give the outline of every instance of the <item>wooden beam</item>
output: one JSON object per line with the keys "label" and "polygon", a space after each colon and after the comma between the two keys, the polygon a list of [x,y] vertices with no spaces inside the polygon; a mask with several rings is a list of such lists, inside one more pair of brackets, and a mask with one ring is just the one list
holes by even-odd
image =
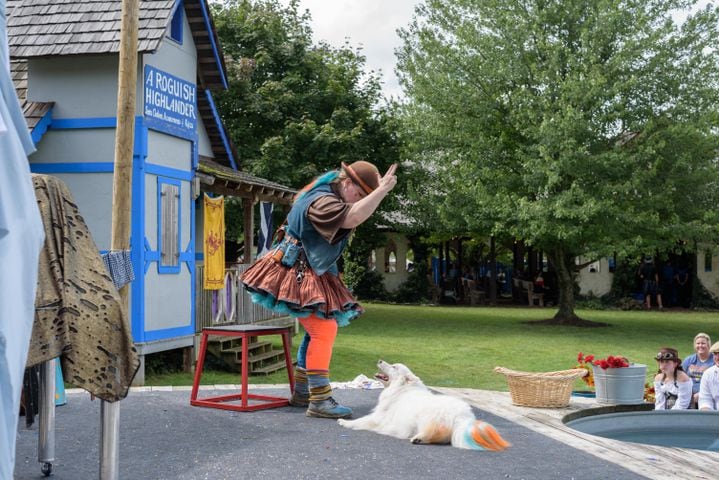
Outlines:
{"label": "wooden beam", "polygon": [[[117,122],[114,157],[113,194],[112,212],[111,245],[111,250],[128,250],[130,246],[131,199],[132,171],[134,140],[134,118],[136,99],[137,69],[137,57],[139,5],[139,0],[123,0],[122,6],[117,107]],[[121,290],[126,306],[127,292],[127,286]]]}
{"label": "wooden beam", "polygon": [[251,194],[247,193],[247,194],[239,192],[232,188],[228,188],[221,185],[216,181],[214,185],[202,185],[202,191],[210,192],[218,195],[222,195],[241,198],[247,198],[251,199],[255,197]]}
{"label": "wooden beam", "polygon": [[253,254],[254,218],[253,216],[254,212],[254,198],[252,198],[243,200],[243,218],[244,240],[244,248],[243,263],[248,264],[252,262]]}

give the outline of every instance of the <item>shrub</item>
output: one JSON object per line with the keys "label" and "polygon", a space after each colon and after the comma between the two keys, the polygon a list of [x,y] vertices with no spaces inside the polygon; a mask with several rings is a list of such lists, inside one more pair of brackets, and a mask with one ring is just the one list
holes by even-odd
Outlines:
{"label": "shrub", "polygon": [[389,297],[384,285],[382,275],[376,271],[370,270],[365,266],[360,264],[345,256],[344,265],[344,274],[343,279],[345,283],[357,299],[370,300],[385,300]]}
{"label": "shrub", "polygon": [[415,265],[415,270],[409,273],[406,281],[400,285],[398,289],[391,295],[392,300],[401,303],[409,303],[416,304],[427,303],[429,300],[429,282],[427,277],[428,269],[427,264],[421,263]]}

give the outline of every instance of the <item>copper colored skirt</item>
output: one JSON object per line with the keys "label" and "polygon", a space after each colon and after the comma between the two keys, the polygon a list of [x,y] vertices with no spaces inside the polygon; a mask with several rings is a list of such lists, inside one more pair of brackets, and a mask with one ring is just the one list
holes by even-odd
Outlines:
{"label": "copper colored skirt", "polygon": [[250,294],[253,301],[275,312],[298,317],[304,317],[314,314],[322,318],[333,319],[341,326],[348,325],[350,321],[363,312],[362,308],[357,302],[338,276],[327,273],[318,276],[310,267],[306,268],[301,282],[297,281],[299,262],[289,269],[266,254],[241,275],[240,279]]}

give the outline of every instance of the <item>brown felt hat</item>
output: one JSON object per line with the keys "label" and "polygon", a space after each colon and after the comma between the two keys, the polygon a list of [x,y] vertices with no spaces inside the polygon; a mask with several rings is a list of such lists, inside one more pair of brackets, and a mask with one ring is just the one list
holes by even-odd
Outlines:
{"label": "brown felt hat", "polygon": [[364,161],[357,161],[349,165],[344,162],[341,163],[342,169],[347,176],[367,194],[368,194],[375,190],[379,185],[378,168],[370,162]]}

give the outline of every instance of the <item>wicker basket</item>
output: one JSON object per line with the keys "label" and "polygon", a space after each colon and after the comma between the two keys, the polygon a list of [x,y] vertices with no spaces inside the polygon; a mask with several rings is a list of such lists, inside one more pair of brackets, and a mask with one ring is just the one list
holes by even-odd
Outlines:
{"label": "wicker basket", "polygon": [[516,371],[501,367],[495,367],[494,371],[506,376],[513,405],[533,407],[564,407],[569,404],[572,388],[575,380],[584,376],[588,373],[585,369],[575,369],[551,372],[537,373]]}

